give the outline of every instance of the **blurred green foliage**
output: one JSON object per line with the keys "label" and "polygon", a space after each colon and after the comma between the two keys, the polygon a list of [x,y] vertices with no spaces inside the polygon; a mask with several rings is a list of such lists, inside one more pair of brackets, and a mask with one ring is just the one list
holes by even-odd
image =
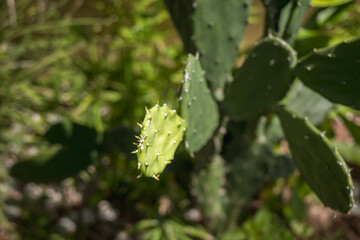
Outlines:
{"label": "blurred green foliage", "polygon": [[[134,134],[139,133],[134,124],[144,118],[144,106],[151,106],[158,100],[164,99],[174,108],[178,108],[177,95],[182,73],[184,56],[181,42],[172,24],[163,2],[154,0],[88,0],[61,1],[39,0],[0,1],[0,225],[0,239],[213,239],[260,239],[264,236],[270,236],[274,239],[305,239],[311,236],[315,230],[307,222],[305,197],[315,198],[307,186],[296,173],[289,178],[260,184],[253,191],[253,200],[261,202],[260,206],[241,206],[243,213],[227,227],[227,222],[221,223],[222,232],[215,233],[205,227],[211,225],[203,220],[211,218],[194,198],[192,180],[208,163],[204,161],[195,162],[180,148],[173,163],[165,171],[160,182],[145,178],[136,180],[138,173],[135,158],[129,154],[133,149]],[[307,54],[314,47],[323,47],[360,35],[359,4],[346,3],[342,5],[316,9],[302,29],[294,46],[300,55]],[[326,129],[330,136],[334,136],[329,122],[339,114],[344,117],[342,111],[335,109],[332,115],[324,111],[316,123]],[[275,122],[272,132],[277,136],[272,138],[275,151],[281,148],[281,135]],[[289,189],[293,193],[288,200],[283,200],[283,193],[277,189]],[[358,155],[354,153],[344,157],[359,165]],[[359,135],[358,129],[345,121],[354,131],[354,138]],[[342,144],[339,151],[349,146]],[[226,187],[226,181],[218,188]]]}

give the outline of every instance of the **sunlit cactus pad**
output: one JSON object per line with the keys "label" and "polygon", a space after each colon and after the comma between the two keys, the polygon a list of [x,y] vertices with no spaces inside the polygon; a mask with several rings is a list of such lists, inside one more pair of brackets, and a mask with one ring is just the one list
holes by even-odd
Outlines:
{"label": "sunlit cactus pad", "polygon": [[207,86],[204,74],[197,56],[188,55],[187,61],[181,94],[181,113],[188,123],[188,130],[186,133],[186,146],[189,152],[197,152],[204,146],[213,135],[219,123],[219,117],[217,105],[211,94],[209,89]]}
{"label": "sunlit cactus pad", "polygon": [[138,139],[137,148],[133,153],[137,153],[138,163],[138,168],[141,172],[140,176],[151,177],[159,181],[159,176],[164,170],[167,164],[170,164],[174,157],[175,152],[180,143],[183,139],[184,132],[186,129],[186,122],[177,114],[175,110],[171,110],[166,104],[160,107],[158,103],[153,108],[149,109],[146,108],[146,114],[144,120],[141,124],[137,124],[141,127],[141,135],[135,137]]}
{"label": "sunlit cactus pad", "polygon": [[242,67],[238,69],[233,83],[227,87],[226,96],[224,106],[230,117],[240,120],[245,120],[264,113],[273,107],[286,93],[293,78],[291,70],[296,64],[296,53],[284,40],[274,37],[270,37],[263,40],[251,51]]}
{"label": "sunlit cactus pad", "polygon": [[304,84],[315,91],[316,91],[333,102],[347,105],[355,109],[360,110],[360,58],[360,38],[353,41],[346,41],[336,46],[330,48],[318,50],[314,49],[314,52],[302,58],[295,68],[295,73]]}
{"label": "sunlit cactus pad", "polygon": [[332,148],[328,140],[325,135],[315,128],[307,118],[300,117],[282,105],[277,108],[277,114],[279,117],[294,160],[304,178],[320,199],[325,205],[342,212],[347,212],[352,208],[354,203],[353,188],[353,182],[348,168],[345,162],[339,154],[336,148]]}

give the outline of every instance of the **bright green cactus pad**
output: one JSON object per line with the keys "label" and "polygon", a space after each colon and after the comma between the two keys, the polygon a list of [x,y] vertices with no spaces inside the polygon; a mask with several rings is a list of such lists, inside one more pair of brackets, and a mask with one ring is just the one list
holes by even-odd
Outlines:
{"label": "bright green cactus pad", "polygon": [[158,104],[150,110],[146,109],[146,115],[143,122],[138,124],[141,128],[141,132],[140,136],[136,136],[138,140],[137,147],[138,147],[133,153],[137,153],[138,163],[138,167],[143,175],[147,177],[152,177],[157,180],[159,176],[163,171],[167,164],[170,164],[173,159],[176,150],[183,138],[184,131],[186,130],[186,122],[181,117],[177,115],[175,110],[171,110],[165,103],[161,108]]}
{"label": "bright green cactus pad", "polygon": [[348,212],[354,204],[353,189],[353,182],[348,168],[345,162],[339,154],[336,148],[332,148],[329,141],[324,134],[314,127],[307,118],[303,119],[283,106],[277,107],[277,114],[279,117],[292,154],[292,157],[304,178],[320,199],[325,205],[342,212]]}
{"label": "bright green cactus pad", "polygon": [[292,78],[291,70],[296,63],[296,53],[286,42],[278,38],[267,38],[262,41],[251,51],[242,67],[236,73],[234,82],[227,88],[224,106],[230,117],[241,120],[245,120],[265,112],[281,99],[286,93]]}
{"label": "bright green cactus pad", "polygon": [[304,57],[298,64],[295,69],[295,73],[305,85],[316,91],[333,102],[343,104],[359,110],[360,108],[360,53],[360,38],[354,41],[344,42],[334,47],[316,51]]}
{"label": "bright green cactus pad", "polygon": [[186,119],[188,126],[185,137],[186,137],[186,146],[189,152],[196,152],[202,148],[212,136],[217,127],[219,122],[219,118],[217,105],[211,94],[206,82],[205,77],[198,58],[191,55],[189,55],[187,61],[181,94],[181,114]]}
{"label": "bright green cactus pad", "polygon": [[194,25],[194,34],[193,39],[195,43],[197,50],[200,54],[201,65],[206,72],[206,77],[210,83],[210,87],[218,98],[222,98],[221,93],[226,82],[230,77],[233,65],[238,53],[238,46],[242,38],[246,26],[251,4],[251,0],[229,0],[225,1],[213,0],[193,0],[194,13],[192,17]]}

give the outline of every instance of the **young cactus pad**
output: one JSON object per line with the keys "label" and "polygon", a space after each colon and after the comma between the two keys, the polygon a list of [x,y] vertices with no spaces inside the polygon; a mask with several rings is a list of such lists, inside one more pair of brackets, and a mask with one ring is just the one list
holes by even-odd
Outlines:
{"label": "young cactus pad", "polygon": [[335,148],[331,148],[328,140],[325,135],[315,128],[307,118],[301,118],[283,106],[277,107],[277,115],[278,115],[292,154],[292,157],[304,178],[320,199],[325,205],[342,212],[348,212],[352,207],[354,203],[353,188],[353,182],[348,168],[345,162]]}
{"label": "young cactus pad", "polygon": [[187,124],[180,116],[176,114],[176,110],[172,110],[165,104],[160,107],[158,103],[157,105],[150,109],[146,109],[146,114],[143,122],[140,124],[141,132],[140,136],[135,136],[138,140],[137,149],[132,152],[137,154],[138,162],[138,168],[141,172],[140,176],[152,177],[157,180],[159,176],[164,170],[167,164],[170,164],[173,159],[176,150],[180,142],[182,141],[184,133]]}

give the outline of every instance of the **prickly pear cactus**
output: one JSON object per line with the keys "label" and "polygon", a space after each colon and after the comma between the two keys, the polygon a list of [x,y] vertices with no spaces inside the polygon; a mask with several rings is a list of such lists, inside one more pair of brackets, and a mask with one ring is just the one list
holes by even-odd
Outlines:
{"label": "prickly pear cactus", "polygon": [[181,95],[181,113],[188,123],[188,131],[186,131],[186,146],[189,152],[196,152],[202,148],[213,135],[219,123],[219,117],[217,105],[210,92],[207,86],[204,74],[199,61],[198,56],[196,57],[189,55],[187,61]]}
{"label": "prickly pear cactus", "polygon": [[295,73],[304,84],[315,91],[319,93],[333,102],[343,104],[351,107],[360,110],[360,96],[359,92],[360,86],[360,59],[359,55],[360,43],[360,39],[358,39],[350,42],[346,41],[334,47],[321,50],[317,50],[301,59],[295,69]]}
{"label": "prickly pear cactus", "polygon": [[193,177],[192,186],[192,193],[196,198],[203,212],[204,216],[205,223],[209,229],[214,230],[220,231],[226,218],[226,214],[225,210],[227,206],[228,202],[225,187],[226,171],[225,162],[220,155],[216,155],[211,157],[211,161],[208,165],[206,169],[202,169],[199,173]]}
{"label": "prickly pear cactus", "polygon": [[226,92],[226,96],[224,106],[230,117],[241,120],[245,120],[263,113],[267,111],[285,95],[293,78],[291,70],[296,63],[296,53],[285,41],[278,38],[271,37],[263,40],[258,44],[248,56],[244,64],[236,73],[234,82],[229,85]]}
{"label": "prickly pear cactus", "polygon": [[163,171],[167,164],[170,164],[173,159],[176,150],[183,138],[184,132],[186,129],[187,123],[177,114],[175,110],[171,110],[165,103],[162,107],[157,104],[153,108],[149,109],[146,108],[146,114],[143,122],[140,124],[141,132],[140,136],[135,136],[138,140],[137,149],[132,152],[137,154],[138,162],[138,168],[141,172],[140,176],[151,177],[159,181],[159,176]]}
{"label": "prickly pear cactus", "polygon": [[279,117],[294,160],[304,178],[320,199],[325,205],[342,212],[348,212],[354,204],[353,189],[353,182],[348,168],[345,162],[335,148],[330,147],[330,143],[323,133],[314,127],[308,119],[300,117],[283,106],[277,107],[277,114]]}

